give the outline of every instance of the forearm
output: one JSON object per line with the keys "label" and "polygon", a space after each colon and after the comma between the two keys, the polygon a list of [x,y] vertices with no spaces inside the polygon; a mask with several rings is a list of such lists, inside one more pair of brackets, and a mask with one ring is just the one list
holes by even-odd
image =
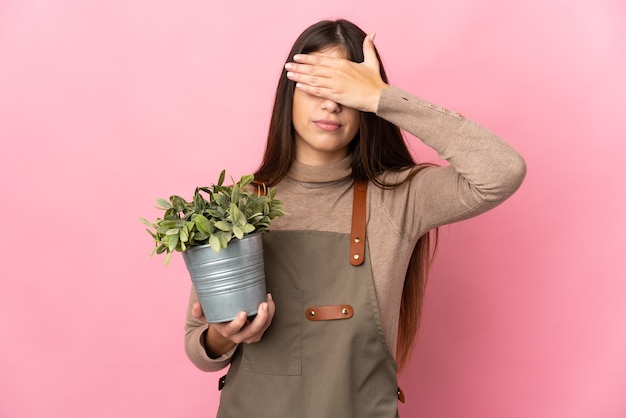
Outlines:
{"label": "forearm", "polygon": [[[193,316],[192,311],[193,304],[198,300],[195,292],[192,287],[190,295],[185,325],[185,351],[188,357],[196,367],[204,371],[216,371],[222,369],[228,365],[237,345],[233,344],[228,348],[227,344],[222,342],[217,338],[211,338],[212,334],[209,330],[210,328],[206,322]],[[208,339],[211,344],[206,344]]]}
{"label": "forearm", "polygon": [[523,158],[509,145],[488,129],[464,117],[456,112],[445,109],[409,94],[397,88],[393,87],[382,92],[377,114],[381,117],[419,138],[423,143],[435,149],[441,158],[447,160],[477,194],[479,199],[490,201],[502,201],[517,189],[525,176],[526,168]]}

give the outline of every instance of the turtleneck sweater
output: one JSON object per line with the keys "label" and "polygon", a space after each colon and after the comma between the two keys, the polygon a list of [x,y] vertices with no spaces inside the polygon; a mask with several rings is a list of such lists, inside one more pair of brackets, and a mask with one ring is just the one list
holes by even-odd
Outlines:
{"label": "turtleneck sweater", "polygon": [[[396,353],[400,304],[404,281],[409,261],[418,239],[431,229],[478,215],[498,205],[515,192],[521,184],[526,172],[525,161],[514,149],[489,130],[459,114],[423,100],[394,87],[382,91],[376,114],[406,131],[437,151],[440,158],[450,165],[425,167],[409,180],[392,189],[378,188],[370,181],[367,191],[366,238],[383,333],[391,353]],[[294,160],[287,176],[276,185],[276,198],[281,200],[288,215],[273,219],[271,230],[292,230],[325,231],[349,234],[351,226],[352,198],[351,156],[342,160],[325,166],[309,166]],[[191,315],[191,306],[198,299],[192,288],[187,315],[185,345],[188,357],[200,370],[215,371],[227,366],[235,349],[216,359],[208,357],[204,348],[204,334],[208,326]],[[397,172],[385,172],[379,178],[385,183],[400,183],[411,173],[409,169]]]}

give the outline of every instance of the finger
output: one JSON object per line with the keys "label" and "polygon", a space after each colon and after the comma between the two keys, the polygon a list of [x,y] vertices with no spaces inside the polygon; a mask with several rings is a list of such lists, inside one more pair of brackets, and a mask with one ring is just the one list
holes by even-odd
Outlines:
{"label": "finger", "polygon": [[200,319],[204,316],[202,308],[199,302],[194,302],[192,306],[192,310],[191,312],[194,317],[198,319]]}
{"label": "finger", "polygon": [[266,315],[260,319],[265,319],[262,328],[263,333],[271,324],[275,311],[275,304],[272,298],[271,294],[268,293],[267,298],[267,315]]}
{"label": "finger", "polygon": [[304,83],[296,83],[296,89],[300,90],[310,95],[324,99],[331,100],[335,102],[340,103],[340,96],[334,93],[331,88],[320,86],[311,86]]}
{"label": "finger", "polygon": [[275,313],[275,303],[271,294],[272,293],[268,293],[267,297],[268,301],[269,314],[270,320],[274,318],[273,317]]}
{"label": "finger", "polygon": [[325,67],[288,63],[285,67],[287,70],[287,78],[297,83],[305,84],[312,87],[329,88],[332,81],[331,76],[332,76],[330,68]]}
{"label": "finger", "polygon": [[329,67],[317,64],[302,64],[291,62],[285,63],[285,69],[289,72],[300,74],[304,74],[313,76],[324,77],[328,77],[332,74]]}
{"label": "finger", "polygon": [[293,56],[293,61],[297,63],[328,67],[332,66],[338,62],[345,60],[342,58],[332,57],[325,55],[301,54],[297,54]]}
{"label": "finger", "polygon": [[287,78],[297,83],[302,83],[314,87],[324,87],[328,84],[329,78],[312,75],[305,74],[289,71],[287,74]]}
{"label": "finger", "polygon": [[363,45],[364,63],[369,66],[374,66],[378,69],[379,63],[376,54],[374,43],[374,39],[376,35],[374,32],[364,38]]}
{"label": "finger", "polygon": [[224,323],[220,323],[212,324],[219,333],[226,338],[232,339],[232,337],[239,333],[246,324],[247,322],[247,313],[243,311],[238,313],[236,317],[232,321]]}
{"label": "finger", "polygon": [[252,343],[256,342],[260,340],[266,328],[266,324],[268,319],[268,302],[264,302],[259,305],[257,314],[255,318],[252,322],[248,322],[241,330],[240,332],[232,336],[232,340],[237,342]]}

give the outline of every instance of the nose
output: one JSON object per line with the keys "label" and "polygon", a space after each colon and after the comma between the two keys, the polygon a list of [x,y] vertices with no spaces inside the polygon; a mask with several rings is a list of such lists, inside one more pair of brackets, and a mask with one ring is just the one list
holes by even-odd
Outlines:
{"label": "nose", "polygon": [[322,109],[323,109],[331,113],[339,113],[341,110],[342,106],[338,103],[328,99],[324,99],[322,102]]}

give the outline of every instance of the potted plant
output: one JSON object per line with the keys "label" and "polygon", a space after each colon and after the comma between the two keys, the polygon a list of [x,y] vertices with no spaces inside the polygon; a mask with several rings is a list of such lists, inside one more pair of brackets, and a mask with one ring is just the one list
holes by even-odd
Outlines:
{"label": "potted plant", "polygon": [[141,217],[141,221],[153,229],[147,229],[156,244],[151,255],[166,253],[164,264],[169,264],[172,253],[181,252],[203,309],[207,322],[225,322],[234,319],[237,313],[243,310],[250,315],[256,314],[259,305],[266,297],[261,232],[269,230],[271,219],[284,215],[281,202],[275,198],[275,189],[255,184],[253,175],[243,175],[239,181],[227,186],[223,185],[226,173],[222,170],[217,184],[207,187],[197,187],[190,202],[175,194],[168,199],[157,199],[157,208],[164,211],[163,217],[151,222]]}

